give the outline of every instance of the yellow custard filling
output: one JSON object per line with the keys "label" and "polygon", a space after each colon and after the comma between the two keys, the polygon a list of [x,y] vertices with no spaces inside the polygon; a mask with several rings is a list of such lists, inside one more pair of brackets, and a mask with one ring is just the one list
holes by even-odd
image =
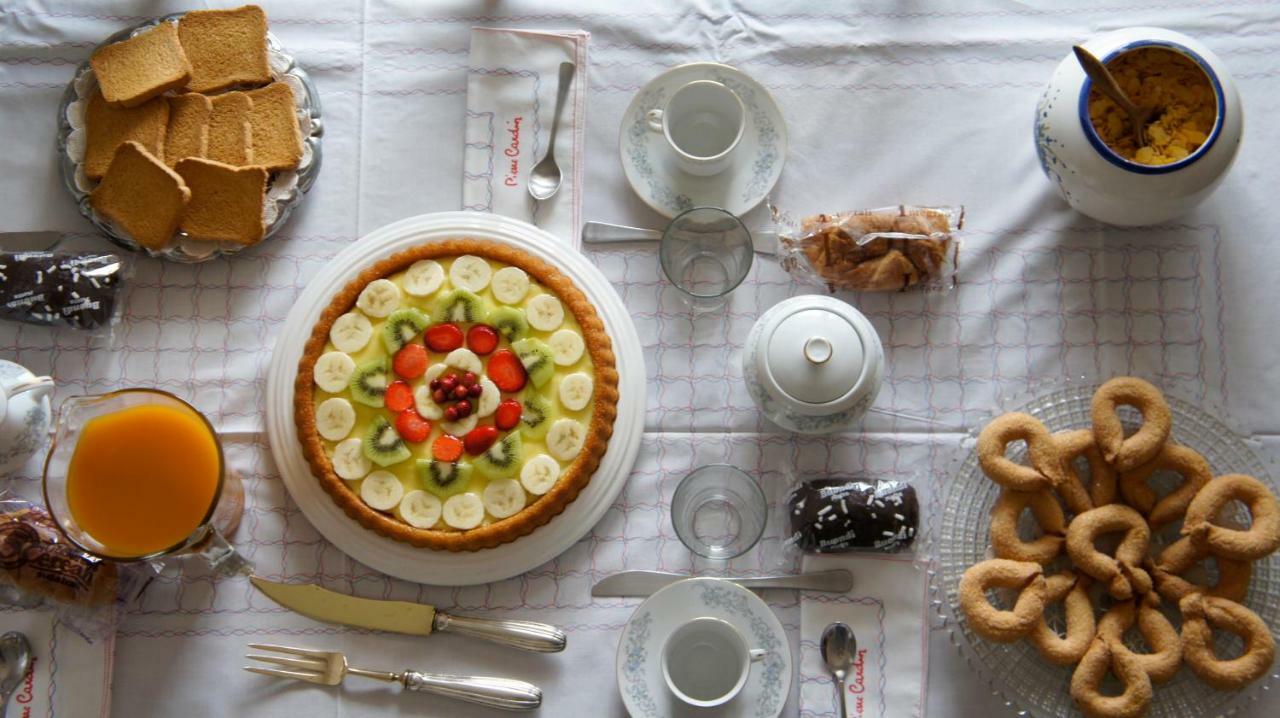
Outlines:
{"label": "yellow custard filling", "polygon": [[[349,313],[360,316],[344,322],[346,326],[367,319],[372,331],[366,344],[354,350],[349,336],[344,342],[347,352],[334,343],[341,319],[337,322],[316,365],[313,399],[322,444],[338,475],[372,507],[422,529],[461,530],[486,525],[518,512],[519,498],[510,496],[513,487],[503,487],[507,493],[501,504],[493,504],[485,489],[493,481],[515,480],[523,493],[523,506],[531,505],[551,487],[547,482],[530,483],[522,476],[524,465],[537,458],[539,462],[553,461],[561,473],[576,459],[576,450],[569,456],[560,443],[567,432],[549,433],[557,421],[567,419],[578,423],[580,435],[584,435],[591,420],[594,397],[583,399],[584,375],[590,378],[587,391],[593,391],[595,375],[590,357],[581,340],[582,331],[571,311],[560,303],[563,315],[558,322],[542,314],[539,321],[529,321],[528,315],[555,304],[545,297],[560,299],[527,274],[528,289],[515,300],[520,283],[504,282],[501,293],[495,289],[499,271],[508,268],[505,264],[473,256],[424,261],[439,265],[439,272],[414,269],[422,262],[386,278],[399,289],[399,298],[390,312],[385,308],[393,302],[366,302],[365,293]],[[424,441],[401,440],[408,451],[407,458],[382,466],[365,450],[369,471],[353,470],[350,457],[334,457],[339,444],[355,439],[364,440],[380,417],[395,427],[398,411],[363,404],[349,380],[340,387],[336,384],[342,379],[341,362],[324,358],[334,352],[348,355],[357,368],[351,374],[360,374],[361,368],[384,358],[390,366],[394,357],[384,338],[384,328],[396,310],[417,309],[428,319],[427,327],[415,332],[407,342],[427,346],[423,335],[442,322],[441,305],[448,305],[456,290],[467,290],[480,299],[482,319],[487,319],[498,308],[513,308],[524,312],[527,325],[517,336],[500,335],[496,351],[476,355],[483,371],[473,372],[482,379],[488,375],[489,361],[500,352],[513,350],[513,340],[532,339],[555,349],[554,370],[542,386],[535,386],[530,376],[520,392],[499,391],[500,400],[527,400],[535,394],[547,410],[541,430],[531,428],[523,421],[528,405],[517,428],[497,431],[499,443],[509,435],[519,433],[520,450],[514,475],[493,480],[475,467],[478,457],[464,452],[458,461],[473,465],[468,481],[449,485],[448,492],[432,491],[421,478],[420,461],[436,460],[432,447],[448,427],[462,440],[471,421],[426,417],[432,426]],[[451,522],[449,510],[442,511],[438,519],[428,525],[432,512],[405,515],[404,497],[424,489],[438,498],[441,505],[462,494],[474,494],[470,508],[473,518],[477,500],[484,506],[483,519]],[[450,353],[427,348],[427,374],[410,379],[399,377],[393,368],[386,373],[386,382],[405,381],[419,399],[432,393],[427,382]],[[386,492],[375,502],[363,493],[365,477],[379,472],[390,472],[400,483],[402,498],[393,506],[381,505],[397,492]],[[354,411],[354,419],[341,439],[333,434],[348,422],[336,422],[330,415],[322,416],[330,399],[345,400]],[[473,413],[475,427],[495,426],[495,413],[482,416],[477,408]],[[575,357],[568,337],[551,337],[566,332],[577,334],[580,354]],[[469,329],[479,322],[458,321],[456,312],[451,322],[466,336]],[[452,374],[462,376],[464,367],[451,367],[435,373],[434,379]],[[484,273],[476,267],[477,259],[487,265],[490,276],[482,288],[477,288]],[[454,278],[454,263],[467,262],[465,273]],[[493,402],[490,396],[484,401],[467,398],[473,407]],[[562,449],[558,452],[548,447],[548,434]],[[483,391],[491,392],[497,387],[486,378]],[[501,515],[495,515],[496,505],[504,506]],[[514,271],[523,274],[522,270],[507,269],[504,279]],[[436,404],[440,410],[456,403]],[[428,277],[432,274],[439,279],[438,286]],[[576,385],[562,387],[567,378]],[[429,293],[420,294],[427,287],[435,287]],[[465,338],[461,349],[471,346]],[[330,371],[322,383],[321,374]],[[354,472],[366,475],[352,478]],[[380,296],[386,298],[386,286]],[[528,490],[532,484],[538,493]]]}

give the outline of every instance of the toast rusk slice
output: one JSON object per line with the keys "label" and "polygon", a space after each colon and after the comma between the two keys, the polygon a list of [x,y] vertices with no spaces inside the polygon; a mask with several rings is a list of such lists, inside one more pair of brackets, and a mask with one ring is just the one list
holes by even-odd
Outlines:
{"label": "toast rusk slice", "polygon": [[136,141],[154,156],[162,156],[166,129],[169,116],[169,102],[164,98],[155,98],[139,106],[132,108],[113,107],[105,100],[100,92],[95,92],[89,99],[85,113],[86,143],[83,167],[88,178],[95,180],[100,179],[105,175],[118,146],[127,141]]}
{"label": "toast rusk slice", "polygon": [[256,243],[264,237],[265,228],[262,219],[268,173],[263,167],[237,167],[205,159],[187,158],[177,164],[176,169],[191,190],[192,196],[179,225],[192,239],[230,241],[247,245]]}
{"label": "toast rusk slice", "polygon": [[206,154],[208,143],[209,121],[213,106],[209,97],[195,93],[188,93],[167,98],[170,108],[164,146],[164,160],[169,167],[175,166],[179,160],[188,157],[204,158]]}
{"label": "toast rusk slice", "polygon": [[250,164],[252,157],[252,132],[250,119],[253,103],[252,99],[245,93],[236,91],[211,97],[212,109],[209,120],[207,146],[204,158],[235,166],[242,166]]}
{"label": "toast rusk slice", "polygon": [[267,21],[265,12],[258,6],[249,5],[229,10],[199,10],[189,12],[178,21],[178,37],[191,63],[191,76],[186,86],[188,91],[207,93],[242,85],[260,85],[271,81],[266,39]]}
{"label": "toast rusk slice", "polygon": [[274,82],[266,87],[246,92],[254,100],[250,117],[252,129],[253,165],[262,166],[272,171],[295,169],[301,160],[303,151],[300,131],[296,115],[296,105],[292,90],[284,82]]}
{"label": "toast rusk slice", "polygon": [[111,220],[130,235],[138,244],[153,250],[163,249],[173,239],[191,195],[181,176],[169,168],[138,142],[128,141],[118,147],[103,179],[90,195],[90,203],[98,214]]}
{"label": "toast rusk slice", "polygon": [[105,46],[91,56],[90,63],[103,95],[108,102],[125,107],[134,107],[169,90],[185,86],[191,77],[191,66],[179,40],[177,28],[172,22],[161,22],[153,28],[128,39]]}

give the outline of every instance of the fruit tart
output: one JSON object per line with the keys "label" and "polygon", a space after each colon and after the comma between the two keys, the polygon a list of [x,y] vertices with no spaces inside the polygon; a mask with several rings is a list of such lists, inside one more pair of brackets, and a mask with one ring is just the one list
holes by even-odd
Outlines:
{"label": "fruit tart", "polygon": [[423,547],[461,551],[489,548],[523,537],[562,512],[588,483],[607,447],[616,414],[617,376],[611,342],[593,306],[569,278],[549,264],[515,247],[477,239],[458,239],[417,246],[372,265],[342,289],[323,312],[306,345],[295,384],[295,420],[311,472],[348,515],[376,533]]}

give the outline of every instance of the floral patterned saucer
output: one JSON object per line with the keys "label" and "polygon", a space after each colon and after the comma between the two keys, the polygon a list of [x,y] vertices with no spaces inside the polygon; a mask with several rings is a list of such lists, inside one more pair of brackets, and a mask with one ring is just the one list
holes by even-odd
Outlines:
{"label": "floral patterned saucer", "polygon": [[[616,674],[622,699],[632,718],[672,718],[695,715],[701,718],[739,717],[776,718],[783,712],[793,675],[790,649],[781,623],[764,602],[750,591],[730,582],[714,578],[692,578],[669,585],[646,599],[635,611],[622,634],[617,655]],[[705,616],[727,620],[742,632],[751,646],[768,652],[762,661],[751,665],[751,674],[741,693],[725,705],[713,708],[694,708],[683,703],[669,692],[662,675],[661,658],[663,643],[679,625],[691,619]]]}
{"label": "floral patterned saucer", "polygon": [[[787,131],[780,107],[765,87],[736,68],[718,63],[703,62],[677,66],[654,78],[635,96],[624,114],[619,141],[622,164],[628,181],[642,200],[656,211],[669,218],[696,206],[715,206],[741,216],[764,200],[776,183],[782,171],[787,151]],[[646,118],[648,111],[664,106],[672,94],[683,85],[696,80],[713,80],[727,86],[739,96],[746,110],[746,126],[730,167],[720,174],[707,177],[691,175],[678,169],[662,134],[649,129]]]}

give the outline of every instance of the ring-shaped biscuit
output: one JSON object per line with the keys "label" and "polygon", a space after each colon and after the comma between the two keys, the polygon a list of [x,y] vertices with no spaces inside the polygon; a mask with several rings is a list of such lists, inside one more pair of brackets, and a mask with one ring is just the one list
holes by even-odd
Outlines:
{"label": "ring-shaped biscuit", "polygon": [[[1077,429],[1058,432],[1053,435],[1063,463],[1065,476],[1064,482],[1056,487],[1057,492],[1063,499],[1068,509],[1077,515],[1094,508],[1116,502],[1117,493],[1117,478],[1115,472],[1106,461],[1098,450],[1092,429]],[[1075,467],[1075,461],[1082,456],[1088,464],[1088,481]]]}
{"label": "ring-shaped biscuit", "polygon": [[[1151,591],[1151,578],[1140,566],[1146,556],[1151,533],[1145,519],[1135,510],[1122,504],[1109,504],[1076,516],[1068,526],[1066,546],[1068,554],[1078,570],[1104,583],[1110,595],[1121,600],[1130,600],[1134,595]],[[1123,530],[1123,536],[1113,557],[1098,551],[1093,542],[1100,535]]]}
{"label": "ring-shaped biscuit", "polygon": [[1056,665],[1071,665],[1077,663],[1088,649],[1095,635],[1096,629],[1093,605],[1088,593],[1088,579],[1068,571],[1048,577],[1046,581],[1046,604],[1062,601],[1065,615],[1065,635],[1061,635],[1049,626],[1043,614],[1027,637],[1043,658]]}
{"label": "ring-shaped biscuit", "polygon": [[[1070,684],[1070,694],[1087,718],[1137,718],[1144,714],[1153,696],[1153,687],[1146,671],[1131,653],[1112,650],[1113,640],[1098,634],[1073,673]],[[1099,692],[1099,687],[1109,669],[1123,682],[1124,690],[1120,695],[1104,695]]]}
{"label": "ring-shaped biscuit", "polygon": [[[1197,452],[1187,447],[1169,442],[1165,444],[1155,458],[1133,470],[1120,475],[1119,489],[1127,503],[1145,515],[1153,531],[1164,525],[1182,518],[1194,497],[1213,477],[1207,461]],[[1146,481],[1156,472],[1162,470],[1172,471],[1183,477],[1183,481],[1176,489],[1157,501],[1155,493]]]}
{"label": "ring-shaped biscuit", "polygon": [[[1115,653],[1128,653],[1134,657],[1148,674],[1152,682],[1161,683],[1168,681],[1177,673],[1182,661],[1182,642],[1177,630],[1163,613],[1147,601],[1117,603],[1098,620],[1098,635],[1112,639],[1111,648]],[[1126,631],[1136,622],[1141,635],[1151,649],[1151,653],[1135,653],[1124,644],[1123,637]]]}
{"label": "ring-shaped biscuit", "polygon": [[[990,533],[993,551],[996,558],[1043,563],[1051,561],[1061,553],[1065,539],[1067,524],[1061,507],[1050,491],[1024,492],[1002,489],[1000,494],[991,511]],[[1029,541],[1023,541],[1018,532],[1018,521],[1025,508],[1030,508],[1032,513],[1044,534]]]}
{"label": "ring-shaped biscuit", "polygon": [[[1242,603],[1249,588],[1253,565],[1247,561],[1240,561],[1214,556],[1202,548],[1196,546],[1190,537],[1183,537],[1163,549],[1153,563],[1151,573],[1157,590],[1162,597],[1176,603],[1193,591]],[[1218,577],[1214,584],[1205,586],[1194,583],[1181,576],[1198,562],[1208,558],[1213,559],[1217,566]]]}
{"label": "ring-shaped biscuit", "polygon": [[[1091,403],[1091,415],[1095,439],[1104,458],[1119,472],[1131,471],[1154,458],[1168,439],[1172,421],[1171,412],[1160,390],[1146,381],[1133,377],[1117,377],[1106,382],[1096,392]],[[1142,414],[1143,422],[1136,433],[1126,438],[1117,410],[1120,405],[1132,406]]]}
{"label": "ring-shaped biscuit", "polygon": [[[1198,677],[1215,688],[1222,690],[1233,690],[1243,687],[1268,671],[1275,657],[1275,641],[1266,624],[1255,612],[1240,604],[1229,600],[1192,593],[1181,600],[1180,606],[1183,616],[1182,634],[1184,658]],[[1245,645],[1243,654],[1233,659],[1219,659],[1213,650],[1212,627],[1226,630],[1243,638]]]}
{"label": "ring-shaped biscuit", "polygon": [[[976,564],[965,571],[959,584],[959,603],[975,633],[989,640],[1005,643],[1015,642],[1025,636],[1042,616],[1045,602],[1046,586],[1042,568],[1039,563],[1014,561],[1003,559],[992,559]],[[992,588],[1016,589],[1020,591],[1011,611],[998,609],[987,600],[986,591]]]}
{"label": "ring-shaped biscuit", "polygon": [[[986,475],[1001,486],[1017,491],[1037,491],[1049,489],[1063,482],[1065,474],[1059,452],[1051,434],[1044,424],[1034,417],[1021,412],[1010,412],[995,418],[986,425],[978,437],[976,449],[980,466]],[[1026,441],[1029,466],[1016,463],[1004,455],[1008,444],[1018,440]]]}
{"label": "ring-shaped biscuit", "polygon": [[[1213,479],[1199,491],[1188,506],[1181,534],[1190,536],[1195,543],[1216,556],[1242,561],[1251,561],[1265,557],[1280,547],[1280,506],[1268,487],[1253,477],[1241,474],[1229,474]],[[1223,507],[1236,499],[1248,507],[1252,521],[1249,530],[1235,530],[1211,523]]]}

